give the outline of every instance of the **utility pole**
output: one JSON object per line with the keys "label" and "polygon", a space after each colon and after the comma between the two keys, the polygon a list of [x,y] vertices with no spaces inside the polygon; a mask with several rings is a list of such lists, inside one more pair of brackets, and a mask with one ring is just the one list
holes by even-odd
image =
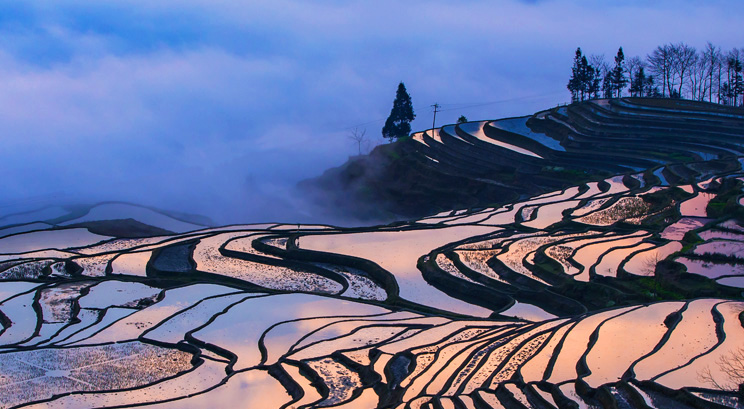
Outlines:
{"label": "utility pole", "polygon": [[440,105],[438,103],[434,103],[436,104],[431,105],[434,109],[433,124],[432,129],[435,129],[436,113],[439,112]]}

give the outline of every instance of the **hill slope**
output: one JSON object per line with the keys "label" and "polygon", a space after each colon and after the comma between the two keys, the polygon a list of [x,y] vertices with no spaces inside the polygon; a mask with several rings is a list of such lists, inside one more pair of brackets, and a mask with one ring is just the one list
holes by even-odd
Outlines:
{"label": "hill slope", "polygon": [[[0,400],[3,407],[213,407],[216,401],[261,408],[546,408],[661,409],[742,407],[741,374],[744,352],[744,155],[738,155],[741,115],[698,104],[681,116],[685,101],[597,101],[540,113],[535,116],[444,127],[383,148],[325,175],[368,186],[355,192],[379,201],[376,192],[388,192],[394,205],[424,211],[428,200],[478,202],[480,196],[519,188],[523,195],[577,178],[607,177],[476,210],[457,208],[417,220],[365,227],[265,223],[216,227],[152,237],[112,238],[101,234],[165,234],[152,226],[184,227],[180,216],[128,207],[97,206],[69,214],[53,208],[6,216],[5,223],[21,230],[0,236]],[[142,220],[90,221],[116,208]],[[478,183],[494,190],[478,194]],[[627,114],[629,105],[647,107]]]}
{"label": "hill slope", "polygon": [[726,169],[725,162],[744,152],[744,109],[692,101],[634,98],[589,101],[551,109],[529,116],[445,126],[416,133],[409,138],[375,148],[369,155],[354,157],[340,167],[328,170],[320,177],[301,182],[299,186],[323,207],[363,218],[415,218],[454,208],[478,208],[503,203],[583,182],[602,179],[612,174],[636,172],[672,163],[662,176],[676,182],[707,171]]}

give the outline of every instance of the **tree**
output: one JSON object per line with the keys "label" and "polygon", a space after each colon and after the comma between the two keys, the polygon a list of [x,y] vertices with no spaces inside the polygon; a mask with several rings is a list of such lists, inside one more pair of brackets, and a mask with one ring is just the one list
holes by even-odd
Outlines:
{"label": "tree", "polygon": [[691,99],[704,102],[708,87],[708,77],[707,73],[708,61],[703,54],[698,54],[697,60],[690,73],[690,81]]}
{"label": "tree", "polygon": [[[641,68],[645,69],[645,65],[643,61],[637,56],[627,59],[627,70],[629,82],[629,90],[632,96],[643,96],[638,94],[639,87],[635,84],[635,80],[638,76],[638,73]],[[634,88],[637,91],[634,94]]]}
{"label": "tree", "polygon": [[602,76],[600,68],[604,66],[603,56],[597,56],[593,55],[588,58],[582,54],[581,49],[577,48],[574,59],[574,64],[572,68],[572,74],[567,86],[572,96],[572,102],[584,101],[586,99],[599,98],[601,87]]}
{"label": "tree", "polygon": [[583,84],[582,59],[586,61],[582,54],[581,49],[577,48],[575,53],[574,62],[572,69],[572,74],[567,85],[568,90],[571,92],[572,102],[583,101],[584,97],[583,88]]}
{"label": "tree", "polygon": [[744,94],[744,82],[742,79],[743,66],[739,50],[734,48],[725,57],[726,62],[725,66],[726,70],[726,81],[722,83],[719,89],[719,99],[721,103],[734,106],[739,105],[739,96]]}
{"label": "tree", "polygon": [[600,98],[600,95],[602,76],[600,68],[593,68],[592,74],[590,75],[589,82],[590,84],[588,90],[590,97],[596,99]]}
{"label": "tree", "polygon": [[644,67],[641,66],[635,73],[631,78],[630,86],[629,90],[632,97],[640,97],[645,96],[646,85],[647,81],[647,76],[646,78]]}
{"label": "tree", "polygon": [[667,95],[671,95],[672,83],[671,77],[672,65],[671,50],[669,45],[662,46],[658,46],[651,54],[647,56],[647,61],[651,71],[660,81],[662,97],[666,97]]}
{"label": "tree", "polygon": [[596,99],[600,98],[600,92],[602,89],[603,76],[608,69],[607,64],[604,59],[604,55],[591,55],[588,59],[588,64],[586,67],[586,75],[585,73],[587,92],[588,93],[587,98],[592,98]]}
{"label": "tree", "polygon": [[607,72],[604,77],[602,85],[603,97],[606,98],[612,98],[615,88],[613,79],[612,72]]}
{"label": "tree", "polygon": [[683,94],[683,88],[689,81],[686,76],[690,74],[697,62],[698,57],[696,49],[693,47],[683,43],[681,43],[674,45],[669,45],[672,52],[672,72],[673,74],[679,82],[677,90],[677,95],[681,98]]}
{"label": "tree", "polygon": [[621,97],[622,91],[627,84],[628,80],[624,73],[626,72],[625,65],[625,59],[622,47],[620,47],[615,58],[615,64],[611,72],[611,79],[612,91],[616,92],[616,97]]}
{"label": "tree", "polygon": [[612,71],[609,65],[604,59],[604,55],[593,55],[591,59],[593,64],[597,67],[597,78],[601,83],[601,88],[598,82],[598,91],[601,90],[603,98],[613,98],[614,85]]}
{"label": "tree", "polygon": [[358,128],[354,128],[347,137],[357,144],[358,150],[358,155],[362,154],[363,146],[365,151],[369,148],[370,141],[366,136],[366,129],[361,130]]}
{"label": "tree", "polygon": [[722,57],[721,50],[712,44],[713,43],[708,42],[705,49],[703,52],[701,60],[705,60],[708,85],[707,92],[708,90],[708,101],[713,103],[714,88],[716,95],[721,83]]}
{"label": "tree", "polygon": [[411,133],[411,129],[410,122],[415,119],[411,98],[407,91],[402,81],[398,87],[391,112],[382,129],[382,136],[392,141],[407,136]]}
{"label": "tree", "polygon": [[655,85],[654,81],[654,77],[651,75],[649,75],[648,78],[646,97],[661,98],[662,98],[662,94],[658,86]]}
{"label": "tree", "polygon": [[718,92],[719,96],[719,103],[723,104],[724,105],[728,105],[730,104],[730,100],[733,94],[731,90],[731,88],[728,82],[726,81],[727,82],[723,82],[719,88]]}
{"label": "tree", "polygon": [[698,55],[695,48],[683,43],[677,44],[669,44],[657,47],[647,58],[650,70],[659,78],[661,78],[662,95],[666,97],[675,98],[681,98],[683,95],[683,87],[687,86],[691,86],[689,76],[697,63]]}
{"label": "tree", "polygon": [[742,59],[741,52],[735,48],[729,53],[727,60],[727,69],[730,73],[729,85],[731,93],[731,105],[735,106],[740,105],[744,105],[744,101],[739,102],[739,96],[744,94],[744,82],[742,77],[742,73],[744,66],[742,63]]}
{"label": "tree", "polygon": [[724,51],[709,42],[699,51],[686,43],[668,43],[657,47],[643,59],[639,57],[633,57],[626,60],[622,47],[619,48],[613,64],[608,64],[602,55],[585,55],[577,47],[571,78],[568,84],[574,102],[598,97],[611,98],[622,97],[623,91],[627,86],[631,96],[679,99],[685,98],[700,101],[716,102],[720,104],[735,106],[744,106],[744,48]]}
{"label": "tree", "polygon": [[654,79],[652,75],[646,76],[645,69],[642,65],[636,72],[631,82],[630,90],[631,96],[640,97],[653,97],[657,98],[662,96],[659,88],[654,86]]}
{"label": "tree", "polygon": [[611,95],[607,95],[606,89],[607,82],[612,78],[609,78],[608,73],[610,69],[602,54],[598,55],[591,55],[588,59],[588,64],[586,68],[586,74],[588,98],[592,98],[597,99],[601,97],[611,98]]}
{"label": "tree", "polygon": [[702,381],[707,383],[719,390],[737,392],[744,395],[744,348],[740,347],[725,354],[720,356],[717,360],[718,372],[724,377],[718,380],[707,365],[702,371],[698,373],[698,378]]}
{"label": "tree", "polygon": [[461,115],[457,120],[457,124],[460,124],[468,122],[468,119],[463,115]]}

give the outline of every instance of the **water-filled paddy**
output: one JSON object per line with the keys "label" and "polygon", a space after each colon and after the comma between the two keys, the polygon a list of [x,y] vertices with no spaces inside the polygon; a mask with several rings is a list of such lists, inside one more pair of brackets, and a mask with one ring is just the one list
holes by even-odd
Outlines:
{"label": "water-filled paddy", "polygon": [[487,122],[475,123],[469,122],[471,123],[461,124],[460,128],[464,131],[484,142],[486,142],[523,155],[541,159],[543,157],[527,149],[502,141],[488,137],[483,131],[483,127]]}
{"label": "water-filled paddy", "polygon": [[[23,232],[0,239],[0,407],[43,400],[32,407],[89,407],[143,405],[158,408],[194,408],[242,402],[251,407],[355,407],[448,408],[512,407],[515,401],[533,407],[563,407],[569,399],[582,408],[601,407],[598,389],[619,406],[630,405],[632,395],[652,406],[674,401],[675,395],[624,379],[645,381],[673,388],[698,387],[691,399],[710,401],[723,399],[701,373],[727,382],[718,362],[734,355],[744,336],[739,317],[744,274],[739,263],[744,228],[725,215],[713,222],[704,211],[720,183],[715,175],[707,185],[685,181],[683,192],[656,187],[657,197],[674,194],[687,199],[657,207],[641,174],[630,175],[641,183],[623,183],[624,175],[604,176],[606,184],[594,182],[523,195],[518,201],[470,210],[464,206],[412,222],[362,229],[344,229],[331,226],[265,223],[208,228],[190,233],[126,239],[94,234],[84,228]],[[477,146],[477,141],[446,127],[449,138],[433,130],[422,142]],[[682,288],[668,281],[682,277]]]}
{"label": "water-filled paddy", "polygon": [[455,241],[492,232],[494,228],[478,226],[464,226],[445,229],[410,231],[344,234],[340,235],[320,235],[301,237],[300,247],[307,250],[327,251],[369,259],[394,274],[398,282],[401,297],[417,303],[464,314],[479,316],[488,316],[490,311],[480,307],[476,307],[445,295],[425,282],[421,273],[416,267],[417,260],[430,250]]}

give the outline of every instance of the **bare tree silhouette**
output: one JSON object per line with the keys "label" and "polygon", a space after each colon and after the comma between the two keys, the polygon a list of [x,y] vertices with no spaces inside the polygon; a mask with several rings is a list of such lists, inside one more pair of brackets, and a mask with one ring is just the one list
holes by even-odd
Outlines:
{"label": "bare tree silhouette", "polygon": [[699,379],[704,382],[719,390],[737,392],[741,394],[744,392],[744,347],[740,347],[721,356],[716,360],[716,364],[723,375],[724,379],[717,379],[713,374],[710,367],[706,366],[698,375]]}
{"label": "bare tree silhouette", "polygon": [[648,276],[654,276],[657,264],[663,259],[659,256],[658,248],[654,248],[651,252],[651,254],[647,255],[643,260],[643,272]]}
{"label": "bare tree silhouette", "polygon": [[366,135],[366,129],[361,130],[358,128],[353,128],[348,136],[349,140],[350,139],[356,143],[358,148],[358,155],[362,155],[363,147],[365,152],[369,148],[370,142]]}
{"label": "bare tree silhouette", "polygon": [[[716,361],[719,372],[723,375],[723,379],[717,379],[708,365],[698,373],[698,378],[718,390],[736,392],[741,396],[744,396],[744,347],[738,347],[720,356]],[[738,317],[741,325],[744,326],[744,307],[738,312]]]}

